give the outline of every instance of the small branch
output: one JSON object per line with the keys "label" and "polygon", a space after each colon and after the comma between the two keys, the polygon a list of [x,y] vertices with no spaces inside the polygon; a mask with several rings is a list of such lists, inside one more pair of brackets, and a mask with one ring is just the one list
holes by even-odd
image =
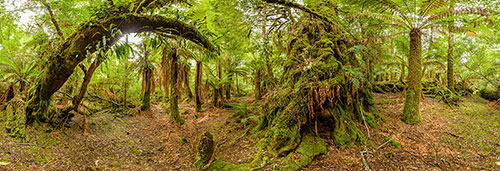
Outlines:
{"label": "small branch", "polygon": [[362,158],[362,162],[364,166],[365,170],[366,171],[371,171],[371,169],[368,164],[364,156],[364,152],[362,151],[360,151],[360,154]]}
{"label": "small branch", "polygon": [[309,8],[294,2],[292,2],[288,0],[262,0],[262,1],[270,3],[278,4],[283,5],[287,7],[290,7],[298,9],[310,14],[324,21],[336,26],[338,26],[340,25],[335,22],[331,21],[329,18],[314,11]]}
{"label": "small branch", "polygon": [[59,38],[64,39],[64,37],[59,25],[57,21],[54,16],[51,6],[44,1],[41,1],[41,2],[46,8],[49,14],[51,20],[55,27],[57,34],[61,37]]}

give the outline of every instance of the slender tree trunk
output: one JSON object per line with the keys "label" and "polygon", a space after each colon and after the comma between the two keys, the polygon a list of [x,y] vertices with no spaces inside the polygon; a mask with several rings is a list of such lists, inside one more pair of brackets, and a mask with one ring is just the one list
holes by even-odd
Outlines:
{"label": "slender tree trunk", "polygon": [[408,85],[406,93],[406,96],[402,120],[406,123],[411,125],[419,123],[423,120],[422,119],[420,112],[421,91],[421,87],[422,67],[421,60],[422,46],[421,42],[422,30],[418,29],[412,29],[410,33],[410,54],[408,59],[409,65]]}
{"label": "slender tree trunk", "polygon": [[259,69],[257,69],[255,79],[255,96],[256,100],[260,100],[262,99],[261,80],[261,70]]}
{"label": "slender tree trunk", "polygon": [[401,83],[403,83],[404,85],[405,81],[405,74],[406,76],[405,71],[405,66],[404,62],[405,61],[401,62],[401,72],[400,79]]}
{"label": "slender tree trunk", "polygon": [[229,79],[229,83],[227,84],[225,94],[226,92],[226,99],[229,99],[227,100],[231,99],[231,91],[233,79],[233,75],[230,71],[228,74]]}
{"label": "slender tree trunk", "polygon": [[150,108],[151,94],[151,84],[153,71],[148,60],[149,50],[148,52],[147,47],[145,47],[144,61],[143,72],[143,85],[142,90],[143,88],[143,94],[141,110],[144,111],[149,109]]}
{"label": "slender tree trunk", "polygon": [[123,106],[127,106],[127,97],[128,81],[128,57],[126,57],[124,74],[123,85],[124,94],[123,97]]}
{"label": "slender tree trunk", "polygon": [[190,88],[189,79],[189,74],[190,68],[186,65],[183,66],[184,73],[183,71],[184,77],[184,83],[185,87],[186,95],[189,99],[192,99],[194,97],[192,92]]}
{"label": "slender tree trunk", "polygon": [[[214,106],[218,107],[222,107],[224,104],[224,97],[222,95],[222,86],[220,86],[214,85],[214,98],[213,103],[214,101]],[[220,61],[217,61],[217,72],[218,80],[221,81],[222,81],[222,67]]]}
{"label": "slender tree trunk", "polygon": [[177,47],[172,48],[171,59],[170,65],[171,63],[170,71],[171,75],[170,76],[170,97],[171,95],[170,102],[170,111],[169,122],[174,123],[182,124],[182,120],[179,114],[178,106],[178,102],[179,94],[177,83],[179,66],[178,61],[179,56],[178,55]]}
{"label": "slender tree trunk", "polygon": [[[99,67],[102,62],[103,58],[100,54],[98,56],[90,66],[85,74],[80,90],[77,95],[74,96],[72,100],[73,107],[72,111],[73,110],[78,112],[80,106],[83,99],[86,94],[88,86],[93,76],[93,74],[98,67]],[[87,113],[83,112],[84,119],[82,124],[83,128],[83,132],[85,133],[88,127]]]}
{"label": "slender tree trunk", "polygon": [[201,83],[202,79],[202,61],[196,61],[196,67],[195,84],[195,108],[196,112],[201,112],[202,110],[202,104],[200,96]]}
{"label": "slender tree trunk", "polygon": [[168,58],[167,60],[168,51],[166,47],[162,50],[161,70],[161,80],[163,91],[163,92],[165,99],[168,99],[169,95],[170,96],[169,92],[170,82],[169,63]]}
{"label": "slender tree trunk", "polygon": [[22,81],[20,81],[19,84],[19,91],[20,93],[24,92],[26,84],[26,82]]}

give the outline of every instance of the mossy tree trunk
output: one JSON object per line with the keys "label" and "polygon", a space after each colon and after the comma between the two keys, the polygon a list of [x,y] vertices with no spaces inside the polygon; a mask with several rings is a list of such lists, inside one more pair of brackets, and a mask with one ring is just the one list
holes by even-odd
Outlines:
{"label": "mossy tree trunk", "polygon": [[262,94],[261,77],[261,69],[257,69],[255,77],[255,96],[256,100],[261,100],[262,98]]}
{"label": "mossy tree trunk", "polygon": [[202,110],[202,106],[201,108],[202,103],[201,100],[200,95],[202,76],[202,69],[203,65],[202,61],[196,61],[196,67],[195,84],[195,108],[196,112],[201,112]]}
{"label": "mossy tree trunk", "polygon": [[166,100],[169,96],[170,80],[169,64],[170,66],[169,61],[167,57],[168,55],[168,51],[167,47],[164,47],[162,50],[162,57],[160,65],[160,72],[161,83],[163,91],[163,94]]}
{"label": "mossy tree trunk", "polygon": [[[262,119],[254,131],[258,131],[267,128],[263,138],[257,144],[257,148],[266,148],[270,154],[276,155],[294,151],[305,145],[303,140],[304,134],[316,135],[325,128],[318,127],[318,122],[324,121],[331,125],[335,125],[333,135],[335,144],[345,147],[364,139],[364,135],[356,125],[354,121],[365,122],[369,125],[376,127],[376,121],[372,113],[373,105],[373,98],[367,84],[366,77],[363,73],[358,59],[347,50],[353,46],[350,42],[348,33],[328,22],[317,20],[310,16],[304,16],[294,26],[287,48],[287,59],[284,64],[284,70],[277,92],[268,96],[264,105]],[[328,119],[321,119],[320,116],[326,116]],[[308,157],[313,158],[318,153]]]}
{"label": "mossy tree trunk", "polygon": [[27,124],[31,124],[35,121],[50,122],[51,116],[47,116],[47,110],[50,104],[50,100],[53,94],[60,89],[72,74],[76,66],[88,56],[88,53],[92,53],[98,50],[97,46],[103,42],[103,37],[106,38],[106,46],[110,46],[124,35],[114,34],[114,30],[121,30],[122,33],[137,33],[149,31],[157,31],[181,36],[205,47],[211,50],[215,50],[214,46],[203,36],[194,27],[177,20],[160,16],[145,16],[134,14],[123,14],[121,15],[114,15],[108,18],[102,19],[99,21],[94,21],[83,24],[69,37],[60,46],[57,51],[54,51],[49,58],[49,62],[45,69],[30,91],[26,107],[26,112]]}
{"label": "mossy tree trunk", "polygon": [[224,101],[222,83],[222,67],[220,61],[217,61],[217,66],[216,70],[218,79],[218,82],[215,86],[214,84],[213,99],[213,103],[215,107],[221,107],[224,105]]}
{"label": "mossy tree trunk", "polygon": [[147,47],[144,48],[146,48],[144,56],[143,66],[142,70],[143,68],[143,85],[142,89],[143,89],[142,103],[141,110],[144,111],[150,109],[151,97],[151,91],[153,75],[153,70],[150,61],[148,60],[149,54],[149,50],[148,52]]}
{"label": "mossy tree trunk", "polygon": [[418,29],[412,29],[410,32],[410,54],[408,60],[409,71],[408,78],[407,88],[405,102],[402,119],[404,122],[411,125],[419,123],[422,121],[420,110],[421,92],[422,94],[421,86],[422,68],[421,59],[422,47],[421,40],[422,34],[422,30]]}
{"label": "mossy tree trunk", "polygon": [[171,58],[170,65],[171,63],[170,70],[170,74],[171,72],[170,79],[170,107],[169,122],[181,124],[182,123],[182,119],[179,114],[178,104],[178,100],[180,92],[179,93],[178,83],[179,59],[178,50],[175,46],[172,50],[170,58]]}
{"label": "mossy tree trunk", "polygon": [[226,96],[226,99],[229,99],[227,100],[231,99],[231,91],[233,79],[233,74],[232,72],[228,72],[228,78],[229,76],[228,83],[226,86],[225,92]]}

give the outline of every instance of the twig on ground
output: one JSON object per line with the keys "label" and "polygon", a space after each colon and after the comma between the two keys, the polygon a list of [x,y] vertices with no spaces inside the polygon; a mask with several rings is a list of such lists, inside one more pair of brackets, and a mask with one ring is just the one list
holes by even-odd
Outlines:
{"label": "twig on ground", "polygon": [[362,162],[364,166],[365,170],[366,171],[371,171],[371,170],[367,162],[363,153],[367,151],[360,151],[360,154],[362,158]]}
{"label": "twig on ground", "polygon": [[49,162],[48,162],[40,167],[40,168],[37,169],[38,171],[43,170],[44,170],[44,169],[47,165],[52,164],[58,161],[58,159],[53,159]]}
{"label": "twig on ground", "polygon": [[361,109],[361,113],[364,124],[367,131],[368,136],[367,137],[365,140],[364,145],[364,150],[359,152],[361,153],[360,154],[362,158],[362,162],[364,166],[365,170],[366,171],[371,171],[371,169],[368,164],[366,159],[365,158],[364,153],[368,153],[366,145],[369,138],[370,138],[370,134],[368,126],[367,126],[365,118],[363,113]]}

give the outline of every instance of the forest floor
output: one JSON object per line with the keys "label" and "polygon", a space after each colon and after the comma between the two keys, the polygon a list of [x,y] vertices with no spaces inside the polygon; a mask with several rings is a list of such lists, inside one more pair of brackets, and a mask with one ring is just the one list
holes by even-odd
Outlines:
{"label": "forest floor", "polygon": [[[23,142],[6,136],[4,130],[0,131],[0,166],[0,170],[167,170],[194,170],[193,162],[195,157],[198,136],[206,131],[213,132],[216,138],[218,159],[236,164],[250,162],[256,155],[253,147],[258,140],[255,136],[247,134],[255,122],[255,116],[241,113],[259,113],[252,98],[245,97],[231,100],[232,108],[221,109],[204,106],[204,112],[195,113],[192,103],[181,104],[182,116],[187,123],[180,126],[168,123],[168,112],[154,104],[152,110],[121,118],[109,113],[96,113],[89,117],[89,127],[86,135],[81,133],[81,116],[76,116],[63,132],[53,132],[50,127],[27,128],[27,140]],[[404,100],[401,94],[376,94],[376,105],[386,120],[378,122],[378,128],[369,128],[369,138],[365,150],[363,141],[349,148],[343,149],[334,145],[331,137],[325,136],[329,143],[328,153],[315,158],[313,162],[302,170],[363,170],[366,166],[362,163],[361,151],[366,151],[363,155],[368,166],[374,170],[500,170],[500,110],[491,107],[489,102],[480,98],[464,97],[457,107],[450,107],[434,98],[425,98],[422,103],[423,123],[412,126],[404,124],[400,119],[403,108]],[[262,167],[270,169],[275,164],[279,163],[279,159],[269,159],[268,165]],[[390,137],[394,142],[386,141],[383,137]],[[362,131],[367,134],[366,128]],[[402,146],[397,148],[399,142]]]}

